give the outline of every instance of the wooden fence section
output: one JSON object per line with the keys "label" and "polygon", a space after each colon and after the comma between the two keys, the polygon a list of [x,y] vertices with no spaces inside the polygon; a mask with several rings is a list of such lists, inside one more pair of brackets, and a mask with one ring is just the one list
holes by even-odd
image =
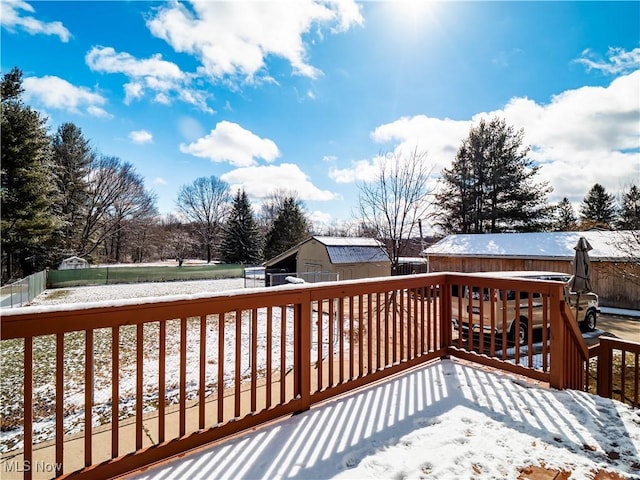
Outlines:
{"label": "wooden fence section", "polygon": [[640,408],[640,343],[628,341],[611,337],[600,337],[600,343],[589,348],[590,361],[586,363],[584,389],[604,397],[616,399],[628,404],[635,408]]}
{"label": "wooden fence section", "polygon": [[123,301],[108,306],[64,307],[42,310],[22,309],[2,315],[1,323],[2,356],[11,359],[11,370],[3,369],[3,395],[17,391],[18,399],[3,398],[3,416],[5,439],[14,438],[13,445],[4,445],[0,465],[3,475],[33,478],[39,472],[19,466],[56,466],[48,477],[106,478],[119,475],[284,415],[308,409],[310,405],[430,360],[453,355],[548,382],[562,389],[580,381],[586,350],[570,312],[565,307],[560,283],[446,274],[419,275],[259,289],[239,292],[138,301]]}

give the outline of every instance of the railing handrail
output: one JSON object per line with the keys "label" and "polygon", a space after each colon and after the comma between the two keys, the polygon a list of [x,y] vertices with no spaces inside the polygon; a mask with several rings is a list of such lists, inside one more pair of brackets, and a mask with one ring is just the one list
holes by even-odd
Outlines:
{"label": "railing handrail", "polygon": [[[88,302],[83,304],[23,307],[4,312],[1,318],[0,340],[22,338],[87,330],[87,318],[91,317],[91,328],[95,329],[123,325],[139,324],[158,319],[175,319],[185,317],[198,317],[205,308],[208,314],[215,314],[223,311],[280,305],[279,299],[286,297],[289,304],[299,303],[303,292],[310,290],[312,301],[325,296],[337,295],[348,286],[351,294],[363,294],[373,291],[383,291],[401,287],[406,289],[419,288],[424,285],[425,278],[431,279],[433,284],[445,279],[446,275],[434,273],[403,277],[381,277],[357,280],[346,280],[338,282],[322,282],[310,284],[294,284],[271,287],[260,287],[250,290],[240,289],[221,292],[201,293],[195,295],[183,294],[166,297],[149,297],[111,301]],[[135,316],[113,319],[134,312]],[[68,315],[72,310],[73,316]]]}
{"label": "railing handrail", "polygon": [[564,322],[571,336],[573,343],[578,350],[583,362],[589,359],[589,353],[587,345],[581,332],[577,321],[572,311],[566,301],[562,300],[561,303],[561,314],[564,320]]}
{"label": "railing handrail", "polygon": [[[632,406],[636,407],[640,406],[639,400],[640,396],[640,375],[639,370],[640,342],[636,342],[612,337],[605,336],[600,338],[600,341],[597,347],[596,354],[598,360],[596,388],[597,394],[603,397],[609,398],[613,398],[613,351],[620,351],[623,364],[624,366],[624,356],[629,353],[635,356],[635,379],[633,389],[634,391],[633,398],[630,398]],[[625,377],[626,373],[623,368],[620,374],[620,400],[626,402],[625,381]]]}
{"label": "railing handrail", "polygon": [[[482,277],[477,275],[442,272],[311,284],[300,284],[166,297],[154,297],[79,305],[23,308],[8,312],[0,320],[0,336],[2,340],[25,338],[25,404],[25,458],[31,459],[33,416],[31,411],[34,337],[56,335],[57,346],[64,348],[64,333],[86,332],[84,351],[88,366],[85,370],[85,382],[88,386],[93,379],[93,331],[111,328],[113,360],[117,364],[119,348],[119,326],[136,326],[136,357],[141,359],[145,324],[158,322],[161,339],[169,321],[178,320],[179,344],[180,433],[178,442],[162,440],[150,450],[142,448],[142,361],[136,367],[136,448],[134,456],[117,457],[118,438],[113,436],[112,460],[99,465],[103,474],[118,474],[143,462],[155,461],[159,455],[175,454],[182,448],[192,448],[285,414],[310,408],[311,404],[436,358],[458,354],[453,347],[452,318],[452,293],[454,286],[479,286],[483,288],[534,292],[542,294],[552,334],[550,350],[542,350],[552,358],[549,371],[531,373],[532,378],[548,380],[553,387],[570,388],[576,381],[575,376],[562,373],[580,358],[588,358],[588,352],[571,312],[563,301],[561,282],[527,279]],[[283,355],[285,326],[293,335],[293,365],[286,362],[293,372],[290,377],[293,395],[285,397],[287,370],[280,372],[281,400],[256,411],[256,365],[251,364],[251,403],[249,416],[240,415],[240,341],[249,342],[252,359],[257,355],[256,324],[257,309],[267,309],[268,319],[279,310],[282,334],[279,352]],[[207,353],[202,341],[206,338],[207,317],[217,315],[218,354],[222,351],[229,313],[235,329],[235,388],[232,421],[223,415],[222,408],[226,401],[222,357],[217,357],[217,389],[218,421],[215,427],[205,428],[205,376]],[[185,436],[187,353],[187,319],[198,319],[200,378],[198,388],[200,430]],[[85,472],[90,476],[94,465],[91,459],[91,409],[85,409]],[[56,396],[64,397],[62,378],[63,354],[56,351]],[[526,374],[527,367],[519,365],[515,364],[499,359],[489,359],[500,368]],[[248,312],[252,330],[244,338],[240,334],[242,312]],[[62,458],[63,434],[56,430],[56,459]],[[118,430],[118,402],[113,402],[112,430]],[[118,398],[118,371],[114,366],[112,398]],[[92,391],[89,387],[85,393],[84,405],[92,405]],[[271,392],[272,381],[267,377],[269,403],[276,392]],[[311,386],[312,375],[317,375],[317,388]],[[332,356],[338,353],[340,365],[334,365]],[[311,358],[311,345],[315,342],[316,356]],[[56,403],[56,419],[63,411]],[[158,418],[164,416],[164,403],[160,408]],[[265,355],[273,354],[266,342]],[[158,391],[165,392],[164,383],[159,383]],[[348,356],[348,370],[343,364]],[[334,346],[336,335],[341,340]],[[372,310],[372,298],[377,302]],[[324,365],[328,371],[322,377]]]}
{"label": "railing handrail", "polygon": [[640,354],[640,342],[638,342],[620,338],[607,336],[599,336],[600,344],[600,348],[611,348],[615,349],[624,350],[633,353]]}

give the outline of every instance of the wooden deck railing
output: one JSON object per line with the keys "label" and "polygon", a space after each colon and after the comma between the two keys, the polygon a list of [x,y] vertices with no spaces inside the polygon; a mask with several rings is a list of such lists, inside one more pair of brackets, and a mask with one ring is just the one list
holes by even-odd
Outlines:
{"label": "wooden deck railing", "polygon": [[[158,298],[104,305],[21,309],[3,314],[0,327],[3,364],[2,391],[2,478],[68,476],[82,478],[106,478],[122,474],[287,414],[305,410],[315,403],[431,360],[452,355],[542,380],[558,388],[570,388],[582,378],[586,349],[562,298],[562,285],[554,282],[498,279],[459,274],[428,274],[262,289],[166,299]],[[522,343],[505,326],[516,317],[525,327]],[[485,301],[473,302],[473,290],[491,292]],[[526,318],[538,318],[547,328],[539,328]],[[506,292],[514,292],[519,301],[510,301]]]}
{"label": "wooden deck railing", "polygon": [[584,390],[591,392],[607,398],[614,398],[635,408],[640,407],[640,342],[633,342],[611,337],[600,337],[600,343],[589,348],[590,361],[586,362]]}

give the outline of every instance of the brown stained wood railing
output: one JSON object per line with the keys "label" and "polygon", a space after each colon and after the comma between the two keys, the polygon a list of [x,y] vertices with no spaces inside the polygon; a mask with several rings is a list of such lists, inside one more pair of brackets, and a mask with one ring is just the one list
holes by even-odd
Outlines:
{"label": "brown stained wood railing", "polygon": [[589,360],[588,348],[583,338],[577,322],[567,303],[563,299],[560,303],[560,313],[562,320],[559,326],[556,330],[560,337],[554,344],[563,346],[562,351],[552,350],[552,362],[557,359],[563,363],[561,368],[554,370],[557,375],[553,380],[561,388],[565,388],[581,390],[584,384],[584,368],[581,367]]}
{"label": "brown stained wood railing", "polygon": [[[56,475],[69,474],[79,478],[107,478],[131,471],[284,415],[308,409],[313,404],[434,359],[452,355],[550,382],[563,389],[579,381],[581,376],[557,370],[572,368],[585,358],[575,333],[577,328],[561,298],[561,283],[489,278],[459,274],[424,274],[311,285],[278,287],[198,296],[120,302],[116,304],[17,310],[3,314],[0,332],[3,346],[20,341],[24,352],[22,448],[2,455],[0,469],[10,461],[59,463]],[[55,334],[56,348],[49,366],[55,370],[55,403],[52,433],[40,432],[34,437],[34,414],[40,424],[51,419],[33,408],[41,397],[34,397],[34,338]],[[516,344],[504,328],[511,316],[530,316],[541,307],[550,335],[543,329],[541,345],[534,341],[538,331],[529,323],[525,345]],[[464,335],[463,322],[473,326],[478,314],[463,296],[464,289],[491,292],[488,303],[479,305],[480,315],[489,314]],[[65,432],[66,409],[85,412],[78,433]],[[85,371],[65,373],[64,364],[72,355],[84,355]],[[500,291],[526,292],[521,302],[509,303]],[[109,355],[111,370],[106,373],[95,355]],[[84,395],[66,391],[64,385],[83,384]],[[103,349],[99,328],[109,333],[110,348]],[[84,332],[82,346],[69,341],[75,332]],[[39,358],[52,352],[37,352]]]}
{"label": "brown stained wood railing", "polygon": [[[452,322],[451,328],[444,322],[435,322],[439,327],[450,329],[449,353],[474,362],[524,375],[545,382],[556,388],[575,388],[581,381],[581,373],[568,373],[582,370],[580,360],[587,358],[587,351],[576,321],[564,302],[562,283],[511,278],[484,277],[479,274],[448,274],[447,279]],[[517,341],[522,327],[524,342]]]}
{"label": "brown stained wood railing", "polygon": [[[586,363],[584,388],[588,391],[594,392],[603,397],[616,399],[635,408],[640,408],[640,343],[611,337],[600,337],[600,343],[589,348],[589,355],[592,361]],[[590,377],[595,377],[595,386],[590,386]]]}

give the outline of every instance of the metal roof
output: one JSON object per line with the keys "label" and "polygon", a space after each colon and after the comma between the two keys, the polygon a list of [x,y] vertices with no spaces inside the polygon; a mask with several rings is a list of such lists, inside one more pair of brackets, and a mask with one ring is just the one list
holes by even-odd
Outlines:
{"label": "metal roof", "polygon": [[319,236],[311,236],[288,250],[273,258],[266,261],[263,265],[267,266],[274,265],[291,256],[296,255],[302,245],[313,240],[317,241],[326,247],[331,264],[363,263],[389,261],[388,257],[381,242],[375,239],[362,237],[341,237]]}
{"label": "metal roof", "polygon": [[389,261],[389,259],[379,245],[365,246],[351,246],[345,245],[343,246],[328,246],[326,247],[329,258],[332,264],[368,263]]}
{"label": "metal roof", "polygon": [[575,253],[574,248],[580,237],[585,237],[593,248],[589,253],[590,259],[628,259],[632,257],[637,257],[638,252],[632,252],[630,246],[636,244],[640,235],[639,231],[592,231],[558,232],[480,234],[464,234],[450,235],[424,250],[423,254],[427,256],[480,257],[539,258],[561,258],[572,259]]}
{"label": "metal roof", "polygon": [[380,248],[382,245],[379,241],[373,238],[361,237],[340,237],[318,236],[313,236],[312,238],[326,246],[339,247],[351,246],[368,247],[376,247]]}

